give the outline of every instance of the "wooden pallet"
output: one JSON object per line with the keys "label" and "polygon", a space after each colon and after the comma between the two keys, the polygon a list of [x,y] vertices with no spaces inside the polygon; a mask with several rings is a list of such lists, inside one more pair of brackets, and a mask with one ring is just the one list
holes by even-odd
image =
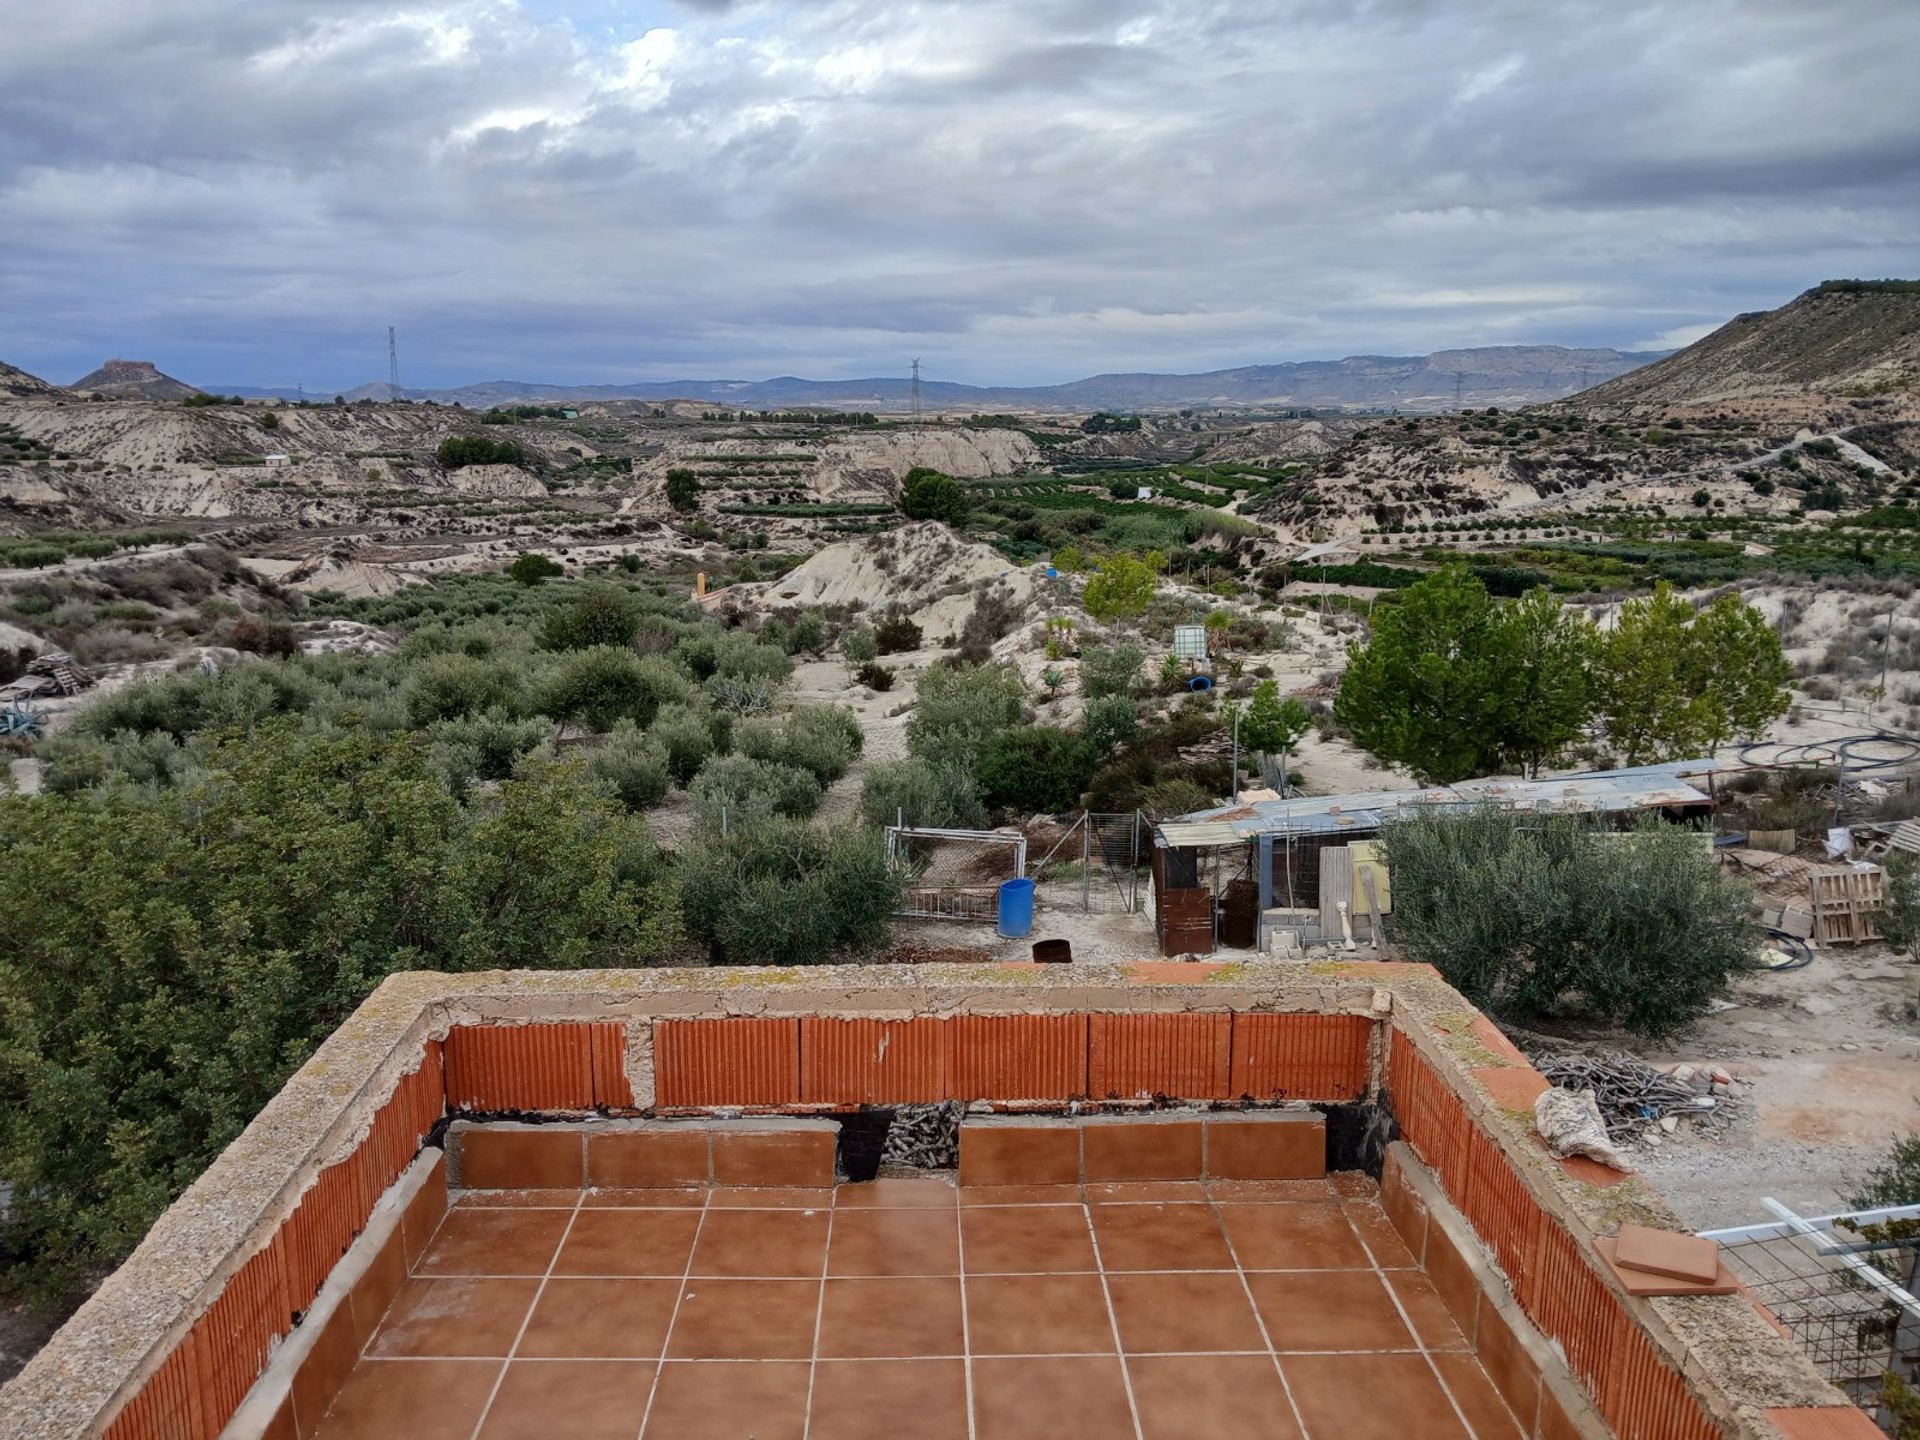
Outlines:
{"label": "wooden pallet", "polygon": [[1881,939],[1877,919],[1885,904],[1883,871],[1877,866],[1858,870],[1816,872],[1810,878],[1811,900],[1814,917],[1813,940],[1821,944],[1859,944]]}

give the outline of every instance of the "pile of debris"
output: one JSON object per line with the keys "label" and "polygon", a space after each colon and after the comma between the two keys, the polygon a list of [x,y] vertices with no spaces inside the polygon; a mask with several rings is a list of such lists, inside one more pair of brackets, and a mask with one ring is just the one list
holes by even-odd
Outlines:
{"label": "pile of debris", "polygon": [[1676,1134],[1682,1122],[1706,1132],[1718,1133],[1732,1121],[1738,1102],[1734,1094],[1736,1078],[1723,1068],[1682,1063],[1663,1068],[1622,1052],[1596,1055],[1570,1053],[1533,1057],[1534,1067],[1556,1088],[1572,1091],[1591,1090],[1612,1138],[1620,1144],[1640,1140],[1655,1147]]}
{"label": "pile of debris", "polygon": [[71,656],[62,651],[48,651],[35,657],[17,678],[0,688],[0,700],[22,700],[53,697],[69,697],[79,695],[94,684],[93,676],[75,664]]}

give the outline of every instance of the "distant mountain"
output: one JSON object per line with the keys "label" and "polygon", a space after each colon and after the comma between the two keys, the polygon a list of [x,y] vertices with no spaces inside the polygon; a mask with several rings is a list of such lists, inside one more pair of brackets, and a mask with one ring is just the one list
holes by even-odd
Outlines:
{"label": "distant mountain", "polygon": [[[1456,406],[1514,405],[1563,397],[1659,358],[1660,353],[1545,346],[1506,346],[1443,351],[1424,356],[1356,356],[1338,360],[1242,367],[1194,374],[1116,373],[1039,387],[975,386],[935,380],[922,381],[923,404],[935,410],[1091,411],[1269,407],[1440,410]],[[896,376],[827,381],[784,376],[766,380],[686,380],[598,386],[499,380],[449,389],[404,391],[405,397],[480,408],[502,404],[636,400],[656,403],[677,400],[751,409],[811,407],[900,412],[911,405],[910,381]],[[390,386],[383,381],[348,392],[349,399],[389,399]]]}
{"label": "distant mountain", "polygon": [[1862,395],[1910,390],[1920,378],[1920,281],[1825,281],[1777,310],[1745,313],[1693,344],[1653,364],[1597,386],[1578,397],[1582,404],[1666,404],[1800,395],[1810,392],[1832,395]]}
{"label": "distant mountain", "polygon": [[161,373],[152,362],[109,359],[99,368],[73,383],[69,388],[76,391],[90,391],[118,399],[143,399],[157,401],[181,401],[201,392],[195,387]]}
{"label": "distant mountain", "polygon": [[0,396],[25,397],[60,394],[59,388],[37,377],[4,362],[0,362]]}

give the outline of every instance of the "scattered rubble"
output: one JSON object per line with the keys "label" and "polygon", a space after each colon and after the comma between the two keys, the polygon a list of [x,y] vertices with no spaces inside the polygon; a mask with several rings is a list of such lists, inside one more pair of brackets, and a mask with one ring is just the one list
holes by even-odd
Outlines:
{"label": "scattered rubble", "polygon": [[1622,1052],[1597,1055],[1570,1053],[1534,1057],[1535,1068],[1559,1091],[1591,1092],[1613,1144],[1630,1144],[1639,1141],[1655,1146],[1678,1135],[1680,1122],[1714,1133],[1730,1125],[1737,1102],[1734,1092],[1736,1078],[1724,1068],[1683,1063],[1663,1068]]}

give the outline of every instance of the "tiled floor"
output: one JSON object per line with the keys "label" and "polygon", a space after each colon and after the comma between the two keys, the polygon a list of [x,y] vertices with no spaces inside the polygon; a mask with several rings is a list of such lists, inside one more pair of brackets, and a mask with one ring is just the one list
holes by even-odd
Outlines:
{"label": "tiled floor", "polygon": [[885,1181],[825,1191],[464,1192],[369,1343],[321,1429],[321,1440],[926,1440],[1254,1440],[1518,1440],[1519,1430],[1362,1178],[1316,1181],[956,1190],[940,1179]]}

